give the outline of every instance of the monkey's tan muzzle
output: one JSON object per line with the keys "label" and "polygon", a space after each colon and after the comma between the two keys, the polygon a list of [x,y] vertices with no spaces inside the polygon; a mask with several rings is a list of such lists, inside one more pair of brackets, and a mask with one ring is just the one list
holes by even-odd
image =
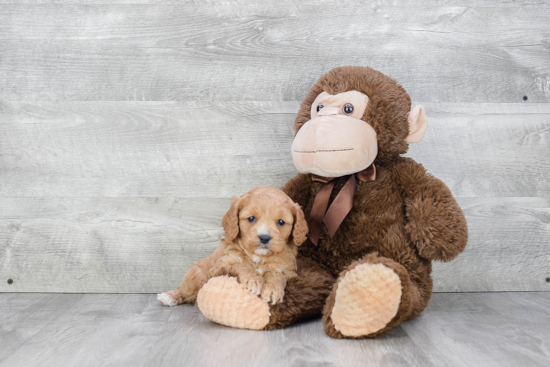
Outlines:
{"label": "monkey's tan muzzle", "polygon": [[329,114],[327,110],[325,114],[312,119],[303,125],[296,135],[292,145],[292,154],[294,165],[300,173],[309,173],[326,177],[338,177],[361,171],[368,167],[374,160],[377,154],[377,138],[375,130],[367,123],[361,120],[345,115]]}

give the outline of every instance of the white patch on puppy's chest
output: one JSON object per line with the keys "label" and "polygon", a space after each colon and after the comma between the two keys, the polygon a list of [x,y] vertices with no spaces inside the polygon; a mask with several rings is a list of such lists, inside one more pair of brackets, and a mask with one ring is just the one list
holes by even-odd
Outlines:
{"label": "white patch on puppy's chest", "polygon": [[[263,261],[262,260],[260,256],[254,256],[253,255],[252,260],[255,264],[259,264]],[[261,268],[257,268],[255,270],[262,276],[265,271],[265,270]]]}

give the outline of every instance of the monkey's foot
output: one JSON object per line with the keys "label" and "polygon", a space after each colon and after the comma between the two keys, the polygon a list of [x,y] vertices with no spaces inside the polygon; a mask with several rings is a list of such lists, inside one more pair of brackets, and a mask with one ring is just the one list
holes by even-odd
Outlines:
{"label": "monkey's foot", "polygon": [[398,275],[391,269],[381,264],[375,264],[363,263],[348,271],[338,283],[335,296],[334,306],[330,315],[334,328],[345,337],[360,337],[375,333],[385,327],[396,315],[400,304],[402,293],[402,286]]}
{"label": "monkey's foot", "polygon": [[269,323],[270,313],[268,304],[256,295],[252,293],[239,283],[235,277],[219,276],[210,279],[201,289],[198,294],[197,303],[198,307],[205,317],[217,323],[231,327],[256,330],[261,330]]}

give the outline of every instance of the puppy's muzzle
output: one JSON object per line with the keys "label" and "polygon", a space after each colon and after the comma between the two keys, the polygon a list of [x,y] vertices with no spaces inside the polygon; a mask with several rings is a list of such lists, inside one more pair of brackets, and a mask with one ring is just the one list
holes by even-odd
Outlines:
{"label": "puppy's muzzle", "polygon": [[272,238],[269,234],[262,234],[258,236],[260,244],[260,247],[264,248],[268,246]]}

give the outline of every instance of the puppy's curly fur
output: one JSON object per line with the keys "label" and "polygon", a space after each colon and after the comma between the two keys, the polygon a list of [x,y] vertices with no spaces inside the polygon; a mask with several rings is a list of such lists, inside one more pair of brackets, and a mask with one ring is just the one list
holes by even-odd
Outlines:
{"label": "puppy's curly fur", "polygon": [[210,278],[221,275],[235,276],[248,290],[260,296],[265,301],[274,305],[282,301],[288,279],[296,276],[296,261],[297,247],[305,241],[308,230],[304,215],[299,205],[295,203],[281,190],[271,187],[258,187],[246,193],[239,198],[234,198],[229,210],[222,220],[225,236],[214,253],[194,264],[185,276],[182,283],[176,289],[158,295],[159,302],[167,307],[195,301],[200,289]]}

